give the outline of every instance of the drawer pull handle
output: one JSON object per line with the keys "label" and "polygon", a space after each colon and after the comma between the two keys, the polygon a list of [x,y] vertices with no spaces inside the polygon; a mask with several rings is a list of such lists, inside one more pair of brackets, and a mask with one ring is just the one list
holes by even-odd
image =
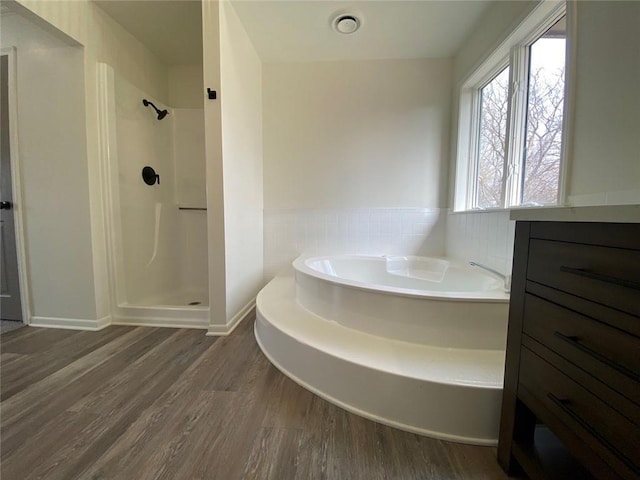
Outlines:
{"label": "drawer pull handle", "polygon": [[576,412],[574,411],[570,400],[566,399],[561,399],[549,392],[546,396],[565,413],[578,423],[580,426],[586,430],[609,450],[630,469],[636,473],[640,474],[638,467],[621,452],[605,437],[595,429]]}
{"label": "drawer pull handle", "polygon": [[560,271],[589,278],[591,279],[613,284],[620,286],[637,290],[640,290],[640,283],[604,274],[594,272],[589,270],[576,268],[565,266],[561,266]]}
{"label": "drawer pull handle", "polygon": [[598,360],[613,369],[635,381],[640,381],[640,376],[631,370],[620,364],[611,360],[605,356],[581,343],[578,336],[567,336],[555,330],[554,335],[555,336],[568,343],[572,346],[578,349],[584,353]]}

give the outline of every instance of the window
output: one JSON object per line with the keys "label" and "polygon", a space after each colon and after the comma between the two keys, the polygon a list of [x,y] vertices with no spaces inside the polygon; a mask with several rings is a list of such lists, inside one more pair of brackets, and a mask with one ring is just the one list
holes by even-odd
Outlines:
{"label": "window", "polygon": [[558,193],[562,147],[563,115],[564,109],[566,21],[564,17],[529,47],[529,65],[527,105],[526,136],[524,150],[524,169],[520,201],[521,204],[558,204]]}
{"label": "window", "polygon": [[507,66],[485,86],[479,90],[479,127],[477,157],[477,167],[474,206],[481,208],[499,208],[502,204],[502,188],[504,172],[504,164],[506,152],[506,144],[508,104],[509,69]]}
{"label": "window", "polygon": [[539,7],[463,85],[460,102],[455,210],[506,208],[517,206],[556,205],[560,200],[560,188],[563,165],[563,135],[564,131],[566,24],[564,3],[545,1]]}

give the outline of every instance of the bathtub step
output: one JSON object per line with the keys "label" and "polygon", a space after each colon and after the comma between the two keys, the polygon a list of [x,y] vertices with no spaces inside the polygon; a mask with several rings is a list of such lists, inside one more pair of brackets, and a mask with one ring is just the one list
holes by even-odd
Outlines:
{"label": "bathtub step", "polygon": [[280,370],[307,389],[352,412],[401,429],[443,439],[483,445],[495,445],[497,438],[504,366],[504,351],[442,348],[388,339],[357,331],[316,315],[299,306],[295,299],[295,282],[292,274],[276,277],[258,295],[257,304],[256,337],[264,353]]}

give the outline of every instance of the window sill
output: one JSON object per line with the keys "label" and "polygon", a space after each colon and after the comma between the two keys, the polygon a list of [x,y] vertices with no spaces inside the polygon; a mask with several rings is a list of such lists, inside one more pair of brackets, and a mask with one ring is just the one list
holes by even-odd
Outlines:
{"label": "window sill", "polygon": [[542,205],[520,206],[516,206],[508,208],[475,209],[473,210],[457,210],[448,212],[450,215],[461,214],[469,214],[492,213],[533,210],[550,210],[569,207],[566,205],[557,204],[555,205]]}
{"label": "window sill", "polygon": [[463,210],[457,210],[449,212],[449,214],[455,215],[456,214],[472,214],[489,213],[508,212],[512,209],[498,208],[493,208],[491,209],[485,209]]}

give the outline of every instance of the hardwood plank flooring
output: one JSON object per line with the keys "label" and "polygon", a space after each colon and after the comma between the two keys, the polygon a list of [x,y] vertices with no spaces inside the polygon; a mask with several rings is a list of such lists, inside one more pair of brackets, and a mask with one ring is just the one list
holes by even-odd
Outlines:
{"label": "hardwood plank flooring", "polygon": [[507,478],[497,465],[495,448],[469,446],[436,440],[407,433],[355,416],[317,397],[281,374],[261,353],[253,336],[253,321],[245,321],[228,337],[206,337],[202,331],[118,326],[95,332],[24,328],[0,336],[0,478],[4,480],[49,479],[103,479],[232,480],[236,479],[283,480],[298,479],[355,480],[428,479],[501,480]]}

